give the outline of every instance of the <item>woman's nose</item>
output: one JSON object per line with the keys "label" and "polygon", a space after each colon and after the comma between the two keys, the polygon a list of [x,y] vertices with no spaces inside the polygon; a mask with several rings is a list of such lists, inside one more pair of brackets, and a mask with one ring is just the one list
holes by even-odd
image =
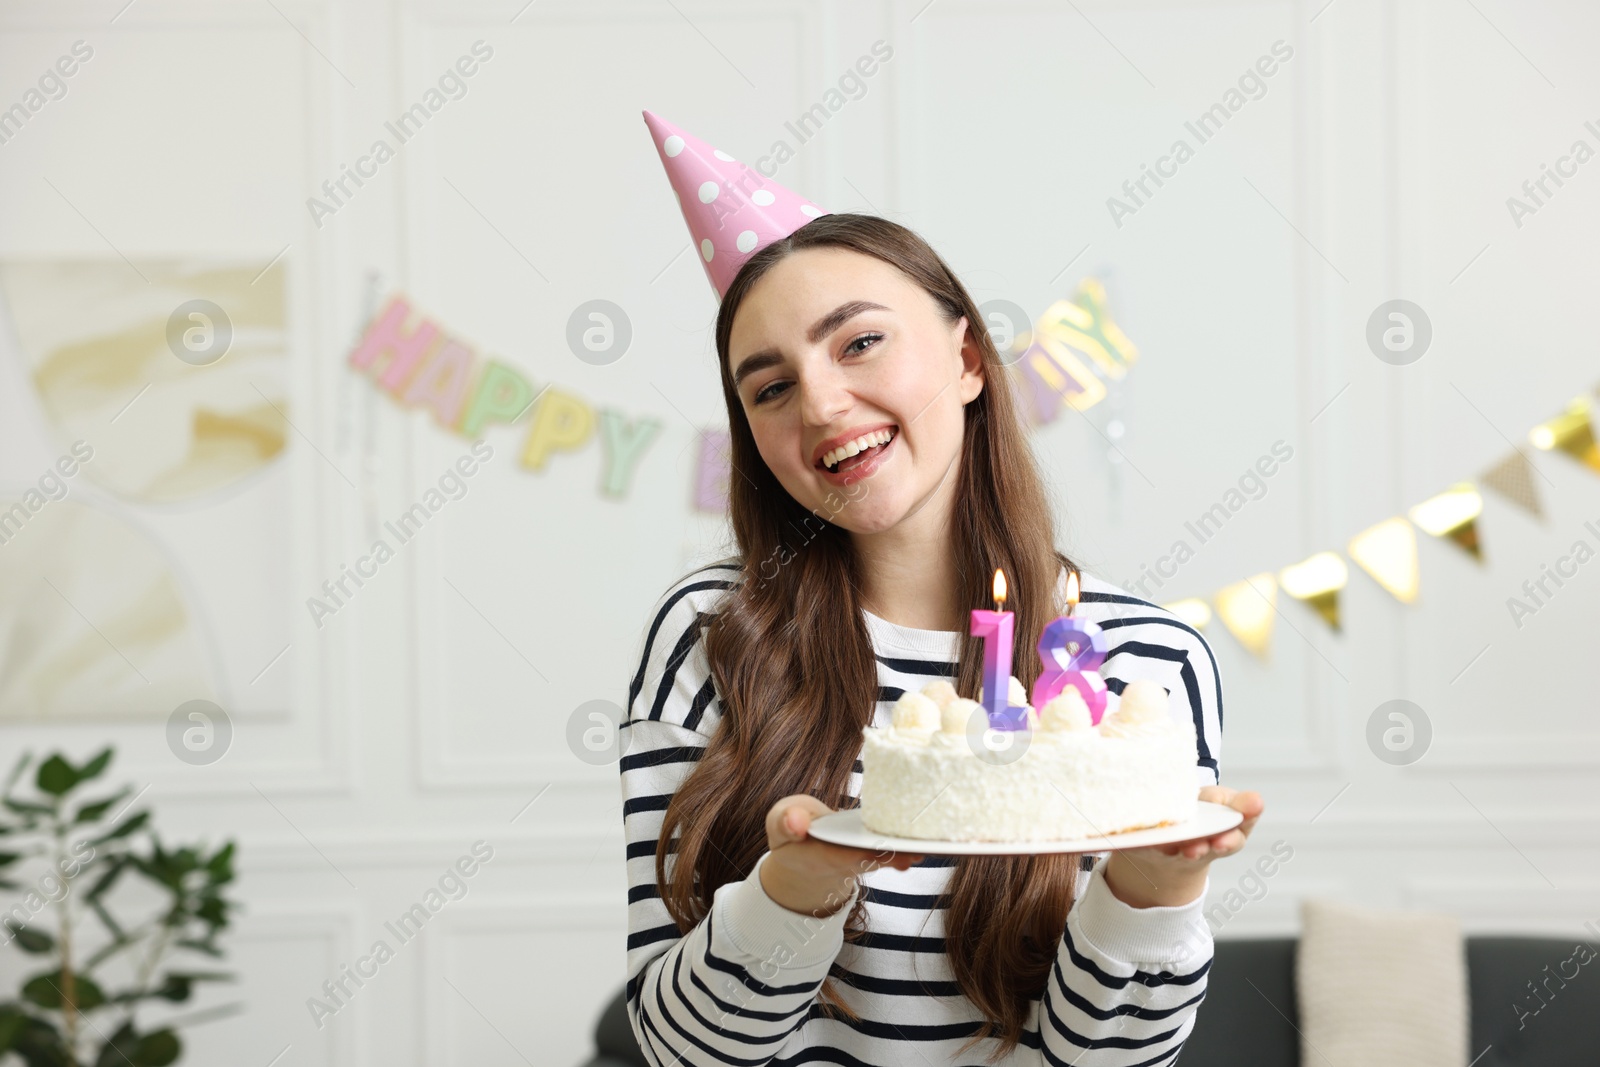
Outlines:
{"label": "woman's nose", "polygon": [[802,418],[809,425],[825,426],[833,422],[850,407],[852,400],[841,375],[830,371],[802,374],[796,385],[800,392]]}

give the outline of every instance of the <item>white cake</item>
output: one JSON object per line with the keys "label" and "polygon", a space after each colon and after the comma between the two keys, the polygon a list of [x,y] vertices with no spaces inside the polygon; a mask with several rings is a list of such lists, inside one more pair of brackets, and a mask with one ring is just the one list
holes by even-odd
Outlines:
{"label": "white cake", "polygon": [[[1154,682],[1139,680],[1126,685],[1118,705],[1095,726],[1081,695],[1070,686],[1037,711],[1028,707],[1029,730],[990,731],[982,704],[957,697],[949,682],[940,680],[899,698],[889,727],[864,727],[860,808],[866,829],[889,836],[960,841],[1037,841],[1088,837],[1187,821],[1197,811],[1196,745],[1193,725],[1168,716],[1166,691]],[[1024,706],[1027,698],[1017,678],[1011,678],[1011,704]]]}

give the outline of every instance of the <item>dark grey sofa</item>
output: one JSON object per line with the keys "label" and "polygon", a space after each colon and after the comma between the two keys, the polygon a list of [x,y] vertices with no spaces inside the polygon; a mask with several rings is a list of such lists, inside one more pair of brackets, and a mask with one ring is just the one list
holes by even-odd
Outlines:
{"label": "dark grey sofa", "polygon": [[[1520,1018],[1515,1005],[1532,1006],[1528,982],[1540,983],[1571,955],[1578,940],[1479,936],[1466,940],[1472,1018],[1469,1057],[1480,1056],[1472,1067],[1591,1067],[1600,1062],[1600,960],[1593,960],[1547,998],[1548,1002],[1537,1013]],[[1184,1067],[1293,1067],[1300,1064],[1294,973],[1295,939],[1219,940],[1203,1007],[1178,1062]],[[622,992],[604,1010],[595,1028],[596,1055],[582,1067],[650,1067],[634,1041]]]}

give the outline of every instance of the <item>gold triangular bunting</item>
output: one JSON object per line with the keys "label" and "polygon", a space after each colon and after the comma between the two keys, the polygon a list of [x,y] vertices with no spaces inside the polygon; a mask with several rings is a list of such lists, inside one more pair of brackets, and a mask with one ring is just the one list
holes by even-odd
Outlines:
{"label": "gold triangular bunting", "polygon": [[1245,648],[1258,657],[1265,659],[1268,652],[1276,611],[1276,582],[1272,573],[1263,573],[1219,589],[1214,598],[1217,613],[1226,627]]}
{"label": "gold triangular bunting", "polygon": [[1484,561],[1476,521],[1471,521],[1454,530],[1449,532],[1448,537],[1481,563]]}
{"label": "gold triangular bunting", "polygon": [[1307,604],[1314,609],[1335,632],[1341,632],[1339,594],[1348,582],[1348,570],[1342,558],[1335,552],[1325,551],[1316,554],[1304,561],[1282,568],[1278,575],[1279,584],[1288,595]]}
{"label": "gold triangular bunting", "polygon": [[1501,461],[1480,474],[1479,481],[1485,486],[1494,490],[1510,501],[1538,518],[1543,519],[1542,506],[1533,481],[1531,464],[1520,451],[1515,449]]}
{"label": "gold triangular bunting", "polygon": [[1160,605],[1165,609],[1171,611],[1182,621],[1196,630],[1203,631],[1212,618],[1211,607],[1201,598],[1187,598],[1182,600]]}
{"label": "gold triangular bunting", "polygon": [[1411,521],[1430,535],[1451,540],[1481,563],[1483,560],[1477,522],[1482,510],[1482,497],[1470,483],[1462,482],[1452,486],[1447,490],[1412,507],[1408,512]]}
{"label": "gold triangular bunting", "polygon": [[1419,583],[1417,548],[1414,528],[1404,518],[1392,517],[1364,531],[1351,540],[1347,549],[1349,555],[1381,586],[1398,600],[1411,605],[1416,600]]}
{"label": "gold triangular bunting", "polygon": [[1579,396],[1573,400],[1562,414],[1535,427],[1529,434],[1530,440],[1541,450],[1559,449],[1600,473],[1600,447],[1596,444],[1587,397]]}
{"label": "gold triangular bunting", "polygon": [[1315,609],[1335,632],[1341,632],[1340,620],[1339,591],[1335,589],[1307,598],[1306,602]]}

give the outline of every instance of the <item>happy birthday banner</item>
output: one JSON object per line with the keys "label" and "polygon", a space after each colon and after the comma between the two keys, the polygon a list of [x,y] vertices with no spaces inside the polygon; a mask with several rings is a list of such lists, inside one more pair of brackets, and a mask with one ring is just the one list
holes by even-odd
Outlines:
{"label": "happy birthday banner", "polygon": [[381,313],[373,319],[347,360],[350,366],[375,376],[376,383],[402,404],[430,412],[440,427],[476,441],[490,425],[512,425],[532,408],[527,434],[518,461],[526,469],[540,472],[554,455],[584,448],[598,434],[603,452],[601,493],[618,498],[625,497],[634,470],[661,428],[661,419],[650,417],[631,419],[617,409],[596,409],[582,398],[549,385],[537,393],[531,381],[512,365],[479,356],[469,345],[442,332],[434,322],[422,317],[408,329],[412,313],[409,302],[396,294]]}
{"label": "happy birthday banner", "polygon": [[[598,439],[602,454],[600,493],[614,499],[624,499],[645,452],[659,435],[664,418],[652,415],[631,416],[619,410],[597,406],[572,392],[547,384],[537,391],[528,377],[511,364],[484,356],[425,317],[414,314],[410,303],[397,293],[370,322],[348,358],[349,366],[366,374],[399,405],[428,412],[442,429],[475,441],[491,426],[510,426],[530,416],[518,462],[526,469],[537,473],[559,457],[582,451]],[[1085,277],[1072,297],[1054,302],[1029,330],[1018,331],[1005,358],[1010,365],[1009,381],[1033,426],[1049,424],[1067,407],[1084,410],[1106,397],[1106,381],[1122,379],[1138,352],[1110,316],[1102,283]],[[731,472],[727,429],[697,429],[701,442],[691,480],[690,498],[696,510],[725,513]]]}
{"label": "happy birthday banner", "polygon": [[[1226,629],[1251,653],[1266,660],[1274,625],[1278,590],[1309,605],[1335,633],[1341,630],[1340,594],[1347,584],[1349,571],[1340,553],[1328,549],[1276,571],[1257,574],[1219,589],[1209,599],[1193,598],[1163,605],[1198,629],[1210,622],[1213,604]],[[1453,543],[1482,565],[1484,561],[1478,526],[1484,499],[1472,481],[1463,481],[1353,536],[1344,552],[1381,587],[1404,604],[1415,603],[1420,587],[1416,529]],[[1589,396],[1574,397],[1563,412],[1529,430],[1528,439],[1540,451],[1559,450],[1600,474],[1600,448],[1596,444]],[[1479,474],[1477,483],[1496,492],[1535,517],[1543,516],[1530,461],[1515,447],[1505,457]],[[1511,597],[1507,606],[1520,628],[1522,616],[1534,614],[1542,603],[1539,592],[1549,595],[1542,579],[1524,586],[1526,599]],[[1595,547],[1580,539],[1572,551],[1580,563],[1595,554]],[[1591,523],[1586,527],[1600,541],[1600,530]]]}
{"label": "happy birthday banner", "polygon": [[1006,357],[1013,366],[1026,403],[1025,409],[1033,425],[1043,425],[1055,420],[1066,406],[1083,411],[1106,398],[1106,381],[1120,381],[1137,358],[1137,350],[1123,333],[1110,314],[1103,285],[1097,279],[1085,277],[1070,300],[1059,300],[1046,309],[1030,333],[1016,336]]}

